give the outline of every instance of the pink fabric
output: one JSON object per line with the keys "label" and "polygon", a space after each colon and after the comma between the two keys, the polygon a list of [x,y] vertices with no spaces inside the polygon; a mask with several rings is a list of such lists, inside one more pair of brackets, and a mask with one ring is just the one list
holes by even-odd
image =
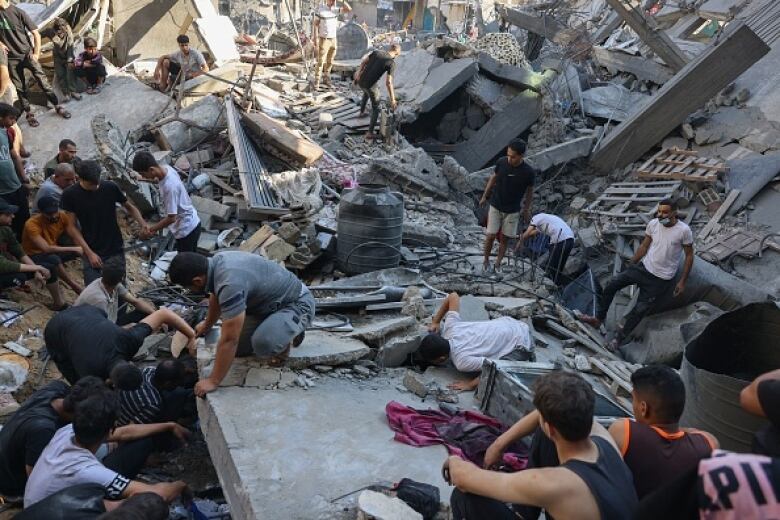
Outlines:
{"label": "pink fabric", "polygon": [[[395,433],[394,439],[399,442],[417,447],[444,444],[451,455],[456,455],[481,466],[484,455],[484,449],[479,453],[466,453],[457,445],[446,440],[440,432],[456,426],[462,426],[464,430],[482,425],[488,426],[494,429],[493,440],[507,429],[497,420],[479,413],[470,411],[460,411],[454,415],[436,409],[419,410],[409,407],[395,401],[390,401],[386,406],[386,413],[390,427]],[[503,464],[515,470],[525,469],[527,463],[526,453],[515,453],[507,451],[503,458]]]}
{"label": "pink fabric", "polygon": [[731,453],[717,450],[710,459],[702,460],[699,465],[700,499],[706,502],[700,510],[700,520],[772,520],[780,518],[780,501],[776,489],[778,484],[771,481],[776,477],[772,469],[773,459],[760,455]]}

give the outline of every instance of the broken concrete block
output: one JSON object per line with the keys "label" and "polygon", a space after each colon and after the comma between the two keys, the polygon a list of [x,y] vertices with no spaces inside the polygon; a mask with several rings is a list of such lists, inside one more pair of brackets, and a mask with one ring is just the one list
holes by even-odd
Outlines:
{"label": "broken concrete block", "polygon": [[637,92],[632,92],[620,85],[612,84],[605,86],[595,87],[582,92],[583,109],[586,114],[595,117],[621,122],[629,118],[631,114],[640,108],[651,96]]}
{"label": "broken concrete block", "polygon": [[301,236],[301,231],[298,226],[291,222],[286,222],[277,229],[276,234],[288,243],[293,245],[297,243]]}
{"label": "broken concrete block", "polygon": [[436,128],[436,135],[439,141],[446,144],[451,144],[457,142],[463,127],[464,119],[464,114],[460,111],[454,111],[445,114]]}
{"label": "broken concrete block", "polygon": [[203,231],[198,239],[197,248],[202,251],[209,252],[214,252],[217,248],[217,242],[219,235],[215,233],[211,233]]}
{"label": "broken concrete block", "polygon": [[577,354],[574,358],[575,367],[578,371],[587,372],[591,371],[592,367],[590,362],[586,356],[582,354]]}
{"label": "broken concrete block", "polygon": [[369,323],[365,325],[357,327],[348,337],[361,340],[370,346],[376,348],[381,347],[389,336],[408,332],[412,328],[417,326],[417,321],[412,317],[401,317],[384,320],[373,320]]}
{"label": "broken concrete block", "polygon": [[279,237],[274,235],[264,242],[260,249],[260,254],[271,260],[278,262],[283,262],[295,252],[295,247]]}
{"label": "broken concrete block", "polygon": [[584,136],[579,138],[571,140],[552,146],[532,155],[527,158],[530,164],[542,171],[549,169],[550,167],[565,163],[577,158],[585,157],[589,154],[594,139],[593,136]]}
{"label": "broken concrete block", "polygon": [[585,207],[588,203],[587,199],[584,197],[578,196],[573,199],[570,205],[570,208],[575,211],[579,211]]}
{"label": "broken concrete block", "polygon": [[358,508],[363,516],[360,520],[367,520],[371,519],[380,520],[423,520],[422,515],[413,509],[403,501],[395,497],[390,497],[382,493],[375,492],[370,490],[363,490],[358,498]]}
{"label": "broken concrete block", "polygon": [[280,382],[281,378],[282,370],[275,368],[268,368],[252,367],[247,373],[243,386],[263,388],[276,385]]}
{"label": "broken concrete block", "polygon": [[401,366],[408,360],[409,356],[419,348],[419,344],[421,340],[426,334],[423,330],[416,333],[400,337],[394,337],[385,342],[378,350],[375,360],[378,365],[384,367],[397,367]]}
{"label": "broken concrete block", "polygon": [[403,383],[404,387],[419,397],[424,398],[430,393],[434,392],[437,385],[428,377],[423,374],[407,369],[407,370],[404,376]]}
{"label": "broken concrete block", "polygon": [[465,295],[460,298],[460,309],[459,313],[463,321],[489,321],[490,317],[485,307],[485,304],[482,300],[471,295]]}
{"label": "broken concrete block", "polygon": [[413,101],[421,113],[429,112],[477,73],[478,67],[475,61],[471,58],[463,58],[450,61],[433,68],[429,72],[418,95]]}
{"label": "broken concrete block", "polygon": [[228,221],[234,210],[229,206],[213,200],[198,196],[192,196],[191,198],[194,208],[201,214],[213,215],[217,219],[223,221]]}
{"label": "broken concrete block", "polygon": [[357,339],[320,330],[311,330],[306,333],[303,343],[298,347],[291,349],[286,365],[295,369],[318,365],[339,365],[353,362],[368,355],[370,350],[365,344]]}
{"label": "broken concrete block", "polygon": [[590,248],[598,246],[600,244],[600,240],[595,227],[592,226],[587,228],[582,228],[577,231],[577,235],[580,241],[585,248]]}
{"label": "broken concrete block", "polygon": [[[195,103],[181,110],[179,117],[184,120],[194,121],[198,126],[205,128],[217,128],[226,124],[224,118],[223,99],[209,94]],[[159,128],[160,135],[173,152],[179,152],[193,147],[207,137],[209,133],[203,130],[179,121],[173,121]]]}
{"label": "broken concrete block", "polygon": [[323,112],[319,114],[318,122],[320,129],[330,129],[333,125],[334,119],[332,114],[327,112]]}

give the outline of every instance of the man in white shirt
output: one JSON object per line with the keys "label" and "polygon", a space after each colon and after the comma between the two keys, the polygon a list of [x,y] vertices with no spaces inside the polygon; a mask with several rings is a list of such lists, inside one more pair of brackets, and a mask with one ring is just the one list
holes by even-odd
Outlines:
{"label": "man in white shirt", "polygon": [[565,221],[556,215],[541,213],[533,216],[528,227],[516,245],[516,251],[530,238],[541,235],[549,237],[548,257],[545,263],[545,269],[547,276],[557,284],[559,284],[560,275],[564,269],[574,243],[574,233]]}
{"label": "man in white shirt", "polygon": [[[493,320],[471,322],[463,321],[459,313],[460,299],[457,293],[450,293],[434,317],[429,329],[431,333],[422,339],[417,353],[427,362],[437,364],[445,363],[450,358],[454,365],[461,372],[480,372],[484,359],[500,359],[512,355],[520,360],[527,360],[532,357],[533,345],[528,325],[510,317],[504,317]],[[479,377],[454,383],[451,387],[457,390],[472,390],[478,386]]]}
{"label": "man in white shirt", "polygon": [[[647,224],[645,238],[631,260],[629,268],[614,277],[604,290],[599,301],[597,316],[582,316],[581,320],[598,328],[606,317],[609,308],[616,293],[623,288],[635,284],[639,289],[639,297],[634,309],[625,316],[625,323],[612,345],[617,346],[645,315],[649,315],[656,300],[665,294],[674,286],[673,294],[676,298],[684,291],[693,263],[693,240],[692,233],[688,225],[678,220],[676,202],[666,198],[658,204],[657,217]],[[685,256],[683,271],[675,286],[674,281],[683,252]]]}
{"label": "man in white shirt", "polygon": [[137,153],[133,159],[133,169],[150,181],[157,181],[162,199],[162,205],[165,215],[159,222],[146,228],[142,233],[142,238],[147,238],[168,226],[176,240],[176,251],[181,252],[195,252],[201,232],[201,223],[197,212],[193,206],[190,198],[176,170],[167,165],[160,166],[151,153],[144,151]]}
{"label": "man in white shirt", "polygon": [[318,91],[321,80],[328,87],[332,86],[330,76],[334,58],[337,51],[338,14],[347,13],[353,10],[347,1],[343,0],[340,9],[336,5],[336,0],[325,0],[325,2],[319,5],[313,21],[312,32],[312,38],[317,55],[317,63],[314,81],[314,91]]}

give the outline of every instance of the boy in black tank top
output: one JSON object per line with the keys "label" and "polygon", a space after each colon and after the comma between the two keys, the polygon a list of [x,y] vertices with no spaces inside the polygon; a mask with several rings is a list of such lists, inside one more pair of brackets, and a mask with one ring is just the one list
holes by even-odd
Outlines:
{"label": "boy in black tank top", "polygon": [[535,468],[510,474],[484,470],[455,456],[449,457],[444,466],[445,477],[458,488],[453,493],[451,502],[454,520],[518,518],[505,503],[522,504],[543,508],[548,515],[559,519],[580,520],[619,520],[632,518],[637,506],[637,499],[630,472],[620,457],[617,447],[607,431],[593,419],[595,395],[590,385],[578,374],[560,371],[540,377],[534,388],[534,404],[537,410],[520,420],[527,422],[537,420],[543,433],[554,443],[561,465],[557,467]]}

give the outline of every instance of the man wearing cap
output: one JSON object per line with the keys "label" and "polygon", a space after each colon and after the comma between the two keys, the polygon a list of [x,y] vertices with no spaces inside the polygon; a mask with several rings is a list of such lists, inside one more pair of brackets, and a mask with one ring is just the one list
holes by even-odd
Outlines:
{"label": "man wearing cap", "polygon": [[302,342],[305,331],[315,314],[315,301],[308,289],[298,278],[281,266],[258,255],[236,251],[219,252],[211,258],[192,252],[179,253],[172,261],[168,273],[171,282],[195,291],[209,293],[209,306],[206,318],[195,327],[196,335],[203,335],[211,330],[219,318],[223,319],[213,370],[208,377],[200,380],[195,387],[195,394],[202,397],[216,389],[227,373],[236,355],[243,356],[254,355],[273,365],[282,363],[288,356],[290,348]]}
{"label": "man wearing cap", "polygon": [[74,168],[72,164],[63,162],[56,165],[53,172],[39,187],[34,199],[32,213],[38,212],[38,203],[42,197],[50,197],[54,199],[59,203],[63,192],[66,188],[76,183],[76,176]]}
{"label": "man wearing cap", "polygon": [[330,75],[337,49],[338,17],[340,13],[347,13],[352,10],[351,6],[344,0],[340,8],[336,6],[336,0],[326,0],[318,7],[312,28],[312,37],[317,55],[317,62],[314,81],[314,91],[318,91],[321,79],[328,87],[332,86]]}
{"label": "man wearing cap", "polygon": [[77,231],[73,218],[65,212],[60,210],[59,201],[50,196],[46,196],[38,200],[37,206],[38,212],[25,223],[22,242],[22,248],[31,257],[34,262],[55,266],[57,275],[73,290],[78,294],[82,291],[82,287],[70,277],[64,267],[63,263],[80,257],[83,253],[83,247],[79,245],[64,246],[60,245],[63,235],[68,236],[73,243],[77,244],[84,239]]}
{"label": "man wearing cap", "polygon": [[53,302],[52,310],[62,310],[65,306],[61,290],[57,281],[56,266],[43,262],[36,264],[23,250],[10,226],[19,208],[0,198],[0,288],[16,287],[21,285],[32,278],[46,283],[46,287],[52,297]]}

